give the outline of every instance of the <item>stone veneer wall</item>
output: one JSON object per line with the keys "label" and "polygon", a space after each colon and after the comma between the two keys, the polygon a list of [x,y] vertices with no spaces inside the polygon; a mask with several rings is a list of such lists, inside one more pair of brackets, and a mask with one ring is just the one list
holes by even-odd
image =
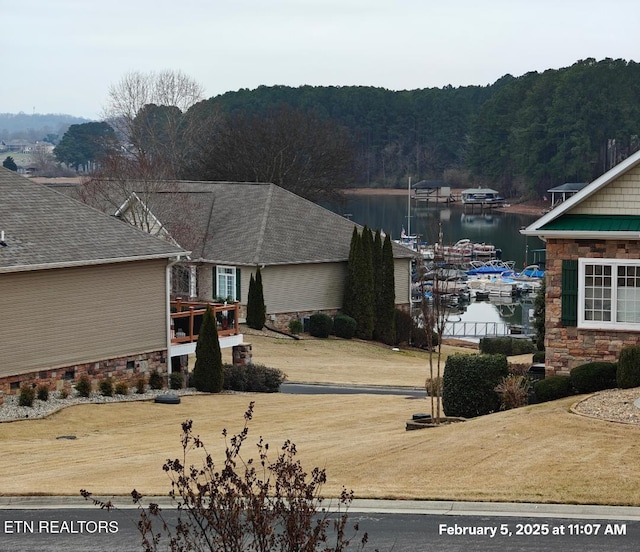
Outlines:
{"label": "stone veneer wall", "polygon": [[548,239],[546,247],[546,290],[545,369],[547,375],[567,375],[574,367],[588,362],[597,361],[617,362],[622,347],[640,344],[640,332],[581,329],[577,327],[565,327],[561,325],[561,312],[562,304],[561,295],[562,261],[566,259],[591,258],[607,258],[640,259],[640,242],[634,242],[607,240],[568,240]]}
{"label": "stone veneer wall", "polygon": [[75,384],[83,374],[89,377],[95,390],[99,381],[107,377],[111,377],[115,383],[124,382],[130,387],[134,387],[140,377],[144,377],[148,380],[149,374],[155,370],[166,377],[167,371],[166,350],[148,353],[65,367],[22,374],[3,378],[0,382],[0,390],[7,394],[16,394],[22,385],[46,385],[50,391],[60,391],[64,389],[71,393]]}

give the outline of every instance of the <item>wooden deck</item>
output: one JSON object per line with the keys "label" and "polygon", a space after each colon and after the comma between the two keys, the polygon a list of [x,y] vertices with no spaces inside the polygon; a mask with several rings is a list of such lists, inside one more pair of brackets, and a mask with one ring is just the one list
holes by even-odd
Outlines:
{"label": "wooden deck", "polygon": [[178,299],[171,301],[171,344],[185,344],[197,342],[199,332],[207,307],[211,308],[217,323],[218,336],[223,337],[239,335],[239,302],[227,304],[185,301]]}

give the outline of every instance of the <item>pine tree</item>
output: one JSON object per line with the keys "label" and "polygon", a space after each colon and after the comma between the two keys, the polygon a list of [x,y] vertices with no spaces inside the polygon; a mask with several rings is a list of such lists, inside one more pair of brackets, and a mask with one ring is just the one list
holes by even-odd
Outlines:
{"label": "pine tree", "polygon": [[379,338],[384,343],[389,345],[394,344],[395,340],[395,267],[392,244],[389,235],[387,235],[382,246],[381,275],[381,285],[379,307],[378,315],[380,319],[381,334]]}
{"label": "pine tree", "polygon": [[258,265],[255,278],[251,273],[248,293],[246,322],[249,327],[258,330],[262,329],[266,320],[266,307],[264,301],[263,286],[260,268]]}
{"label": "pine tree", "polygon": [[217,330],[217,324],[213,312],[208,306],[203,317],[195,352],[196,356],[196,360],[193,373],[194,379],[194,386],[198,391],[216,393],[221,391],[223,387],[224,376],[221,352]]}
{"label": "pine tree", "polygon": [[373,338],[378,341],[381,341],[384,327],[384,323],[382,317],[382,277],[383,273],[382,256],[382,242],[381,231],[377,230],[374,237],[372,257],[373,262],[374,294],[374,325]]}

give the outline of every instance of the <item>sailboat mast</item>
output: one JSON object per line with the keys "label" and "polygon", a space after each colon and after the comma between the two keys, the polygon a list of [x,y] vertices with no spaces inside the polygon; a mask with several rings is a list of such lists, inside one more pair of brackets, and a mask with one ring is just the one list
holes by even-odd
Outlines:
{"label": "sailboat mast", "polygon": [[407,217],[408,221],[407,230],[407,235],[411,237],[411,178],[409,175],[408,180],[408,206]]}

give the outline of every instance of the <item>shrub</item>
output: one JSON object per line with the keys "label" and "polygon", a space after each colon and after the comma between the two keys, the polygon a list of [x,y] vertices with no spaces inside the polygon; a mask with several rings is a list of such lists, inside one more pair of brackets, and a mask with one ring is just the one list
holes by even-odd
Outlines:
{"label": "shrub", "polygon": [[311,336],[322,338],[327,338],[331,334],[333,327],[333,321],[331,317],[324,313],[313,313],[309,319],[309,332]]}
{"label": "shrub", "polygon": [[59,393],[59,398],[64,399],[68,398],[69,394],[69,391],[65,388],[63,388]]}
{"label": "shrub", "polygon": [[286,380],[286,375],[281,370],[256,364],[245,365],[236,365],[224,364],[224,389],[229,390],[245,392],[264,392],[269,393],[278,392],[281,384]]}
{"label": "shrub", "polygon": [[92,387],[90,379],[87,375],[82,375],[79,380],[75,385],[75,389],[80,397],[89,397],[91,393]]}
{"label": "shrub", "polygon": [[49,397],[49,388],[45,385],[38,385],[36,393],[38,400],[44,401],[48,401]]}
{"label": "shrub", "polygon": [[494,389],[500,397],[501,409],[506,410],[525,406],[528,402],[529,391],[531,386],[531,381],[527,376],[520,374],[515,374],[511,373],[501,381]]}
{"label": "shrub", "polygon": [[106,397],[110,397],[113,396],[114,392],[113,382],[111,378],[104,378],[99,381],[98,386],[101,394]]}
{"label": "shrub", "polygon": [[288,327],[291,334],[296,335],[302,333],[303,329],[303,324],[301,320],[297,319],[294,319],[289,321]]}
{"label": "shrub", "polygon": [[570,396],[573,392],[570,376],[557,375],[555,376],[550,376],[538,381],[534,385],[535,401],[542,402],[550,401]]}
{"label": "shrub", "polygon": [[606,389],[616,388],[616,382],[617,364],[610,362],[591,362],[576,367],[570,371],[571,384],[577,393],[589,393]]}
{"label": "shrub", "polygon": [[175,390],[183,388],[184,384],[184,375],[180,372],[173,372],[169,377],[169,382],[170,388]]}
{"label": "shrub", "polygon": [[437,378],[427,378],[425,382],[425,389],[428,396],[433,397],[441,397],[442,395],[443,382],[442,377]]}
{"label": "shrub", "polygon": [[196,358],[193,373],[193,379],[195,387],[198,391],[212,393],[217,393],[221,391],[223,386],[224,373],[219,340],[217,330],[217,325],[212,312],[211,308],[208,307],[204,314],[195,350]]}
{"label": "shrub", "polygon": [[136,393],[139,394],[143,394],[145,393],[146,381],[144,377],[139,377],[136,383]]}
{"label": "shrub", "polygon": [[616,378],[618,387],[623,388],[631,388],[640,386],[640,345],[624,347],[621,351],[618,361]]}
{"label": "shrub", "polygon": [[118,382],[115,386],[115,394],[118,395],[128,395],[129,391],[128,385],[124,382]]}
{"label": "shrub", "polygon": [[443,386],[442,403],[444,411],[447,416],[457,416],[469,418],[486,414],[499,410],[501,402],[495,388],[508,374],[508,366],[506,356],[502,355],[475,355],[455,354],[447,357],[443,379]]}
{"label": "shrub", "polygon": [[[296,445],[287,439],[282,446],[272,447],[261,438],[257,441],[257,451],[252,457],[242,448],[249,435],[248,423],[253,417],[253,402],[245,414],[245,423],[242,431],[225,437],[226,449],[217,457],[194,432],[192,419],[182,422],[180,459],[167,460],[163,467],[171,485],[170,497],[171,505],[165,508],[153,502],[144,507],[142,494],[135,490],[130,493],[139,509],[138,528],[144,550],[174,550],[189,551],[218,550],[257,550],[274,552],[299,550],[314,551],[318,550],[347,551],[358,535],[357,524],[350,528],[347,511],[353,499],[353,492],[343,489],[339,496],[331,501],[339,513],[331,513],[321,492],[327,478],[325,470],[318,467],[305,469],[298,458]],[[83,489],[80,494],[99,508],[109,510],[115,508],[112,501],[93,498],[90,492]],[[357,543],[357,550],[363,550],[368,539],[365,533]]]}
{"label": "shrub", "polygon": [[487,354],[502,354],[507,356],[511,356],[532,353],[536,350],[534,343],[528,339],[509,337],[486,337],[480,339],[479,346],[480,353]]}
{"label": "shrub", "polygon": [[164,378],[157,370],[153,370],[150,374],[149,379],[149,385],[152,390],[161,390],[164,386]]}
{"label": "shrub", "polygon": [[545,351],[536,351],[533,355],[532,362],[535,364],[544,363],[545,361],[545,355],[546,355]]}
{"label": "shrub", "polygon": [[419,348],[427,348],[438,345],[438,334],[432,331],[432,341],[430,345],[427,330],[419,325],[414,317],[402,310],[398,309],[395,312],[396,344],[407,344]]}
{"label": "shrub", "polygon": [[355,334],[357,324],[356,320],[349,316],[343,314],[339,314],[334,317],[333,324],[333,330],[336,336],[342,338],[347,339],[351,339]]}
{"label": "shrub", "polygon": [[32,407],[35,397],[36,392],[33,386],[25,384],[25,385],[21,386],[20,391],[19,398],[18,402],[19,406],[23,406]]}

